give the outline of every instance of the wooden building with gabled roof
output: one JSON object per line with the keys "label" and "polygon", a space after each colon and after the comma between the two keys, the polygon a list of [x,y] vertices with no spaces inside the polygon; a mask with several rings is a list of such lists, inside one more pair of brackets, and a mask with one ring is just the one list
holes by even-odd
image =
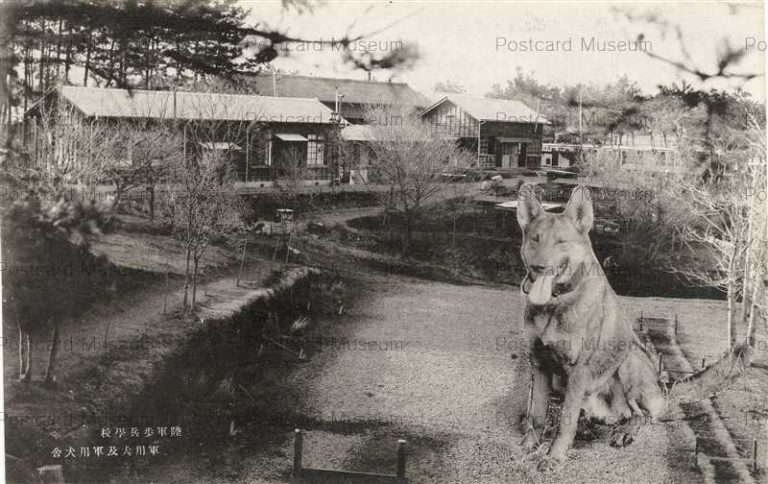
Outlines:
{"label": "wooden building with gabled roof", "polygon": [[455,138],[462,147],[477,154],[479,167],[512,170],[519,168],[535,168],[541,164],[543,132],[544,126],[550,122],[520,101],[449,94],[425,109],[421,115],[436,131]]}
{"label": "wooden building with gabled roof", "polygon": [[[317,99],[200,92],[133,90],[91,87],[61,86],[47,94],[25,113],[26,141],[34,162],[57,163],[76,163],[83,154],[76,144],[66,140],[64,136],[72,130],[85,130],[93,123],[113,123],[143,120],[180,126],[190,123],[216,123],[218,127],[233,123],[246,128],[237,130],[222,129],[220,138],[206,140],[200,143],[202,150],[226,151],[226,155],[232,162],[239,185],[244,188],[270,186],[278,175],[282,164],[297,162],[306,169],[307,176],[312,184],[329,184],[331,176],[329,158],[332,150],[327,148],[327,142],[338,121],[331,110]],[[238,132],[238,139],[228,139],[229,133]],[[130,165],[133,160],[127,159],[114,162]],[[42,132],[43,121],[48,125],[45,137]],[[57,129],[50,129],[50,123],[58,125]]]}

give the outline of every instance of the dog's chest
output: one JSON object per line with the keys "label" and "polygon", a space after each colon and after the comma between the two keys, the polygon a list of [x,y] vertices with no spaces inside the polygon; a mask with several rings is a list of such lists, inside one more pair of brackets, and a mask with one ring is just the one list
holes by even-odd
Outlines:
{"label": "dog's chest", "polygon": [[576,333],[564,323],[562,316],[556,313],[542,313],[528,314],[526,320],[529,332],[533,339],[538,351],[546,353],[549,359],[564,365],[575,363],[579,353],[579,347],[583,336]]}

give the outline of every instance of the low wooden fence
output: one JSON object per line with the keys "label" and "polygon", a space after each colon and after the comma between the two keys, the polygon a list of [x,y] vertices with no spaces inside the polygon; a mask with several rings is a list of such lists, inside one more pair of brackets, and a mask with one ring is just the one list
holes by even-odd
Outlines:
{"label": "low wooden fence", "polygon": [[406,440],[398,440],[396,449],[397,457],[396,474],[369,473],[340,470],[321,469],[304,467],[302,463],[303,451],[303,432],[299,429],[295,429],[294,435],[293,477],[295,483],[307,483],[318,484],[322,483],[335,484],[407,484],[408,480],[405,475],[406,459]]}

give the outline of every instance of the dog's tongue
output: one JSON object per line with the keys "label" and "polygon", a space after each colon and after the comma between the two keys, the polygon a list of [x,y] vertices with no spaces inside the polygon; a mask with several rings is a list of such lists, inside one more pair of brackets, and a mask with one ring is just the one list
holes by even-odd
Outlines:
{"label": "dog's tongue", "polygon": [[552,295],[552,288],[555,277],[551,274],[544,275],[540,275],[533,283],[528,296],[530,302],[535,305],[544,305],[549,301]]}

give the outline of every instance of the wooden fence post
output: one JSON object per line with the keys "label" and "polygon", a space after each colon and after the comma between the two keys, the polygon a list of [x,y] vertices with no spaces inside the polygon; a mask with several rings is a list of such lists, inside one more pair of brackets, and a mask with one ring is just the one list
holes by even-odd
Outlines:
{"label": "wooden fence post", "polygon": [[65,482],[62,465],[47,465],[36,469],[37,470],[43,482],[54,484],[64,484]]}
{"label": "wooden fence post", "polygon": [[303,437],[301,429],[294,429],[294,445],[293,468],[293,473],[294,477],[299,477],[301,472],[302,464],[302,457]]}
{"label": "wooden fence post", "polygon": [[695,435],[694,458],[694,466],[698,468],[698,462],[699,444],[698,437],[699,436]]}
{"label": "wooden fence post", "polygon": [[[763,467],[767,469],[768,469],[768,452],[764,452],[763,463]],[[766,438],[768,438],[768,422],[764,422],[764,433]]]}
{"label": "wooden fence post", "polygon": [[756,473],[758,469],[758,442],[757,438],[753,438],[752,455],[752,473]]}
{"label": "wooden fence post", "polygon": [[166,265],[164,283],[163,307],[163,316],[167,315],[168,290],[169,281],[168,278],[168,268]]}
{"label": "wooden fence post", "polygon": [[239,269],[236,283],[236,287],[240,287],[240,282],[246,256],[247,244],[248,242],[247,237],[244,242]]}
{"label": "wooden fence post", "polygon": [[406,440],[399,439],[397,443],[397,468],[396,473],[397,477],[402,479],[405,478],[406,454],[406,447],[407,443]]}

